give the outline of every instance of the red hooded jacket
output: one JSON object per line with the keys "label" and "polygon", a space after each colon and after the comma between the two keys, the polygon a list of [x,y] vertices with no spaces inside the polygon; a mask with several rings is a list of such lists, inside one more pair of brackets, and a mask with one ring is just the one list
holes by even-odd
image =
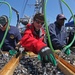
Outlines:
{"label": "red hooded jacket", "polygon": [[43,29],[41,27],[40,32],[40,36],[38,36],[34,30],[34,27],[32,23],[31,25],[29,24],[28,23],[27,28],[24,33],[24,35],[20,41],[20,43],[24,48],[25,46],[25,51],[31,51],[37,54],[38,54],[38,53],[42,48],[46,46],[45,42],[44,44],[44,39],[45,33]]}

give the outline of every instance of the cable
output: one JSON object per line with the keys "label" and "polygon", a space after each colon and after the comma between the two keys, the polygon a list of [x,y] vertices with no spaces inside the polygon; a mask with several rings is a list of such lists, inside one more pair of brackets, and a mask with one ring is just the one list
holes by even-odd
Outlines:
{"label": "cable", "polygon": [[[48,38],[49,45],[52,51],[55,52],[55,50],[54,50],[52,45],[50,36],[48,28],[48,26],[46,18],[46,8],[47,0],[44,2],[44,12],[45,24],[47,34]],[[64,47],[62,51],[63,52],[67,49],[71,47],[71,46],[75,40],[75,32],[74,35],[73,39],[70,44]],[[74,24],[75,26],[75,19],[73,14],[70,8],[64,0],[61,0],[68,8],[72,16],[73,16]]]}
{"label": "cable", "polygon": [[9,5],[10,4],[4,1],[0,1],[0,3],[6,4],[9,8],[9,14],[8,25],[5,32],[4,36],[0,44],[0,49],[1,49],[5,39],[7,34],[10,23],[12,15],[12,13],[11,6]]}
{"label": "cable", "polygon": [[[74,36],[70,44],[64,47],[62,51],[63,52],[67,49],[71,47],[75,40],[75,34],[74,32]],[[74,21],[74,26],[75,24],[75,19],[72,11],[68,5],[64,0],[61,0],[67,7],[69,10],[72,16]]]}
{"label": "cable", "polygon": [[14,12],[16,12],[17,18],[17,22],[16,27],[19,27],[19,13],[15,8],[11,7]]}
{"label": "cable", "polygon": [[61,10],[61,14],[63,14],[63,11],[61,1],[59,0],[60,10]]}
{"label": "cable", "polygon": [[24,6],[23,13],[22,11],[22,16],[23,18],[24,11],[25,11],[28,0],[26,0],[26,2]]}
{"label": "cable", "polygon": [[44,13],[45,25],[46,30],[48,38],[49,45],[52,51],[55,52],[55,50],[54,50],[52,45],[50,36],[48,28],[48,26],[46,18],[46,8],[47,0],[44,2]]}
{"label": "cable", "polygon": [[[0,6],[2,5],[1,3]],[[4,0],[4,1],[5,1],[6,0]]]}

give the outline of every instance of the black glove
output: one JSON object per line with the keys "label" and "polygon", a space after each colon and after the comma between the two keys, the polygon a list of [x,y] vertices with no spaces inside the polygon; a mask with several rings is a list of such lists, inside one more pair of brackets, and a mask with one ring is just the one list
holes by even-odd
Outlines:
{"label": "black glove", "polygon": [[38,52],[40,60],[44,63],[46,63],[51,62],[55,67],[56,63],[56,60],[54,56],[52,51],[51,51],[49,47],[43,47],[45,48],[41,49],[39,53]]}

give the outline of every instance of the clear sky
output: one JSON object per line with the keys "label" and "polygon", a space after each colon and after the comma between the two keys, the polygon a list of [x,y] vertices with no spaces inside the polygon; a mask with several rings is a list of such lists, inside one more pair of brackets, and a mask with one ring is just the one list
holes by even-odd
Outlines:
{"label": "clear sky", "polygon": [[[30,17],[32,17],[34,14],[35,10],[34,7],[35,9],[34,5],[36,1],[37,0],[28,0],[27,4],[25,8],[24,15],[21,13],[23,13],[24,5],[27,0],[0,0],[0,1],[4,1],[9,3],[12,7],[16,9],[19,13],[20,18],[22,18],[23,15],[23,18],[25,14],[26,15]],[[47,0],[46,11],[47,20],[51,23],[55,21],[56,19],[57,14],[61,13],[59,2],[59,0]],[[3,4],[0,3],[0,15],[3,15],[4,14],[9,16],[9,9],[7,5]],[[67,20],[66,23],[71,16],[71,13],[70,12],[64,3],[62,3],[63,13],[66,17],[67,19]],[[74,15],[75,13],[75,0],[64,0],[69,6],[71,9]],[[13,11],[12,10],[12,14],[11,25],[12,25],[16,26],[17,20],[16,19],[17,17],[15,12]]]}

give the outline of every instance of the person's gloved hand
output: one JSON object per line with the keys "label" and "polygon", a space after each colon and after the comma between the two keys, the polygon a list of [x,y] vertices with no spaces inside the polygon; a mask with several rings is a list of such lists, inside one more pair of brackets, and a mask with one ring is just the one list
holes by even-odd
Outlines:
{"label": "person's gloved hand", "polygon": [[18,52],[15,50],[9,50],[9,54],[13,56],[14,55]]}
{"label": "person's gloved hand", "polygon": [[18,50],[21,46],[19,41],[16,45],[15,49]]}
{"label": "person's gloved hand", "polygon": [[51,62],[55,67],[56,63],[57,65],[56,60],[53,54],[53,53],[50,49],[49,47],[46,47],[41,50],[40,51],[38,54],[38,59],[39,59],[44,63],[46,63]]}
{"label": "person's gloved hand", "polygon": [[16,58],[21,54],[26,53],[24,51],[24,47],[20,46],[17,51]]}
{"label": "person's gloved hand", "polygon": [[64,53],[68,55],[72,54],[71,53],[71,51],[68,47],[68,49],[66,49]]}
{"label": "person's gloved hand", "polygon": [[64,45],[63,48],[64,52],[66,55],[70,55],[71,53],[71,52],[70,48],[67,48],[66,50],[66,45]]}
{"label": "person's gloved hand", "polygon": [[19,48],[19,52],[22,53],[24,51],[24,47],[20,46]]}

